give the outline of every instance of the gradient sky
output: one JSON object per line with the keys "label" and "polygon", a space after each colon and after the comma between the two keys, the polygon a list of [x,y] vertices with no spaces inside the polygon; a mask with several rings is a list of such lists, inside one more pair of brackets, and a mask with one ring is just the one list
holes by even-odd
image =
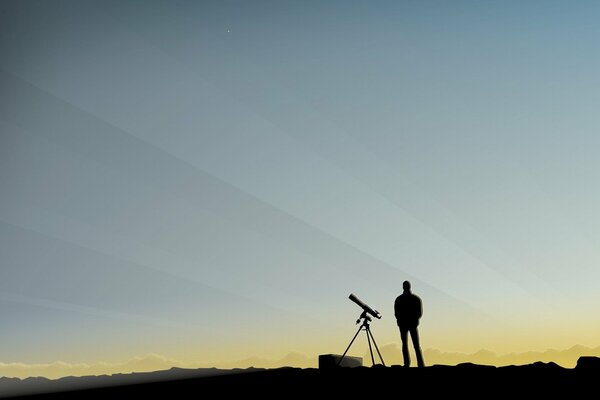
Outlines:
{"label": "gradient sky", "polygon": [[354,332],[354,321],[361,310],[346,298],[352,291],[384,315],[372,328],[380,344],[399,342],[392,304],[406,278],[425,303],[421,330],[423,347],[468,353],[483,348],[504,352],[600,345],[600,185],[600,74],[600,4],[596,2],[342,1],[4,1],[0,7],[0,362],[34,362],[118,360],[152,352],[183,360],[234,360],[252,356],[278,358],[293,350],[310,355],[342,352]]}

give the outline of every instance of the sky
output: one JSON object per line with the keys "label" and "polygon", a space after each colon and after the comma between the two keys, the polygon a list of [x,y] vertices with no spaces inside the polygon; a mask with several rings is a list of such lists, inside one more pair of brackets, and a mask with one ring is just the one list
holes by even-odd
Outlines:
{"label": "sky", "polygon": [[[597,2],[345,1],[1,1],[0,8],[0,362],[26,364],[123,362],[150,354],[196,365],[212,365],[255,357],[278,360],[293,352],[312,358],[318,354],[342,352],[353,335],[360,309],[346,298],[353,292],[384,316],[372,324],[379,345],[399,344],[392,303],[408,279],[425,306],[420,328],[422,347],[446,352],[473,353],[485,348],[498,354],[600,346],[600,251],[599,129],[600,85],[600,6]],[[362,354],[365,344],[358,343],[353,353]]]}

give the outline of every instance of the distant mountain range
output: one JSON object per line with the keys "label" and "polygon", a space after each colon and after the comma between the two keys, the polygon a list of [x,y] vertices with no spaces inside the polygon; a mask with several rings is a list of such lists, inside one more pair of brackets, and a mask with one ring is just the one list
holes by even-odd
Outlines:
{"label": "distant mountain range", "polygon": [[0,378],[0,397],[35,394],[43,394],[45,398],[75,399],[86,398],[172,398],[207,395],[218,393],[220,397],[241,393],[246,397],[274,398],[325,395],[347,396],[352,395],[363,395],[363,390],[373,395],[394,393],[411,394],[417,393],[426,398],[439,395],[456,396],[463,398],[482,398],[493,391],[494,395],[532,395],[543,398],[549,396],[565,395],[571,398],[586,395],[597,388],[597,378],[600,371],[600,357],[581,357],[575,369],[566,369],[554,363],[537,362],[529,365],[498,367],[465,363],[454,366],[439,365],[423,368],[384,367],[364,368],[300,369],[296,368],[219,370],[215,368],[201,369],[186,369],[174,368],[164,371],[140,373],[77,377],[67,377],[55,380],[44,378],[29,378],[22,380],[14,378]]}
{"label": "distant mountain range", "polygon": [[[119,363],[100,362],[96,363],[75,363],[57,362],[44,364],[0,363],[0,376],[25,378],[33,376],[41,376],[49,378],[57,378],[68,376],[109,375],[118,372],[124,373],[168,370],[173,367],[188,369],[214,367],[228,370],[238,368],[275,368],[287,366],[303,368],[312,368],[317,367],[317,356],[309,356],[296,352],[292,352],[279,359],[271,359],[259,357],[254,357],[226,362],[204,363],[187,363],[155,354],[138,357]],[[498,366],[507,365],[521,365],[533,363],[537,361],[547,362],[554,362],[564,367],[573,368],[580,356],[595,356],[600,357],[600,347],[592,348],[578,345],[564,350],[549,350],[538,352],[530,352],[503,354],[499,354],[486,350],[482,350],[472,353],[444,352],[434,349],[425,349],[424,354],[426,364],[456,365],[462,363],[472,362],[477,364]],[[387,365],[402,364],[401,350],[397,344],[390,344],[380,347]],[[367,354],[353,354],[363,356],[367,361]]]}
{"label": "distant mountain range", "polygon": [[[477,364],[498,366],[513,365],[522,365],[529,364],[540,361],[547,363],[553,362],[567,368],[575,368],[577,361],[581,356],[593,356],[600,357],[600,347],[591,348],[585,346],[577,345],[568,349],[562,350],[551,349],[544,351],[534,351],[518,353],[500,354],[487,350],[482,350],[472,353],[444,352],[434,349],[428,349],[424,351],[424,357],[428,365],[438,364],[447,365],[455,365],[470,362]],[[382,352],[387,361],[391,364],[402,364],[402,355],[398,345],[393,344],[382,347]]]}

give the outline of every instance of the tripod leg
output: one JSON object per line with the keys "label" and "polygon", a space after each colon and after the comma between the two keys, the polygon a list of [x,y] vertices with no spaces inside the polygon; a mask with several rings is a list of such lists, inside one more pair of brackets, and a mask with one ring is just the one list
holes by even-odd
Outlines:
{"label": "tripod leg", "polygon": [[375,341],[374,337],[372,333],[369,328],[368,333],[369,334],[370,334],[372,340],[379,357],[381,361],[383,366],[385,367],[385,363],[383,359],[379,349]]}
{"label": "tripod leg", "polygon": [[366,330],[366,334],[368,342],[370,353],[372,361],[372,365],[374,366],[375,364],[372,347],[371,345],[370,334],[370,330],[367,326]]}
{"label": "tripod leg", "polygon": [[362,329],[362,326],[360,326],[358,330],[354,336],[350,343],[344,352],[342,356],[338,362],[336,366],[339,366],[355,340]]}

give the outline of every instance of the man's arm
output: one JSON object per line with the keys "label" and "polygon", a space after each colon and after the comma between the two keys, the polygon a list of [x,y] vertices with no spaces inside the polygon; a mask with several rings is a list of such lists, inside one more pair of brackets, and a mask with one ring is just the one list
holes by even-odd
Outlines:
{"label": "man's arm", "polygon": [[421,299],[418,297],[417,296],[418,302],[418,319],[420,319],[422,317],[423,313],[423,308]]}
{"label": "man's arm", "polygon": [[399,298],[396,298],[394,305],[394,311],[396,319],[399,319],[400,313],[400,305]]}

